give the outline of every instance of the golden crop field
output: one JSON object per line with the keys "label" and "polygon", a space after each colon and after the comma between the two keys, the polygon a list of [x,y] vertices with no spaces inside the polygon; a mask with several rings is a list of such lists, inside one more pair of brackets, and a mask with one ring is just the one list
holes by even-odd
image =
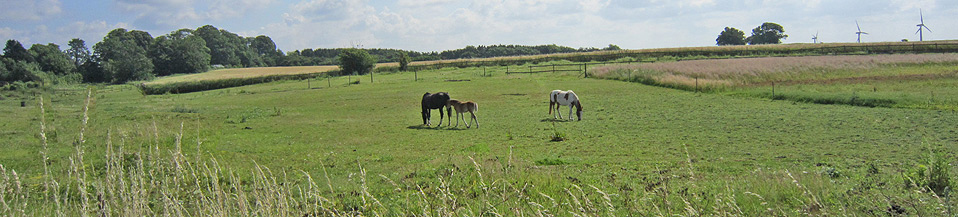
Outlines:
{"label": "golden crop field", "polygon": [[183,75],[177,75],[159,78],[149,82],[143,83],[146,85],[151,85],[171,83],[195,81],[214,80],[240,78],[246,78],[266,76],[277,75],[292,75],[318,73],[328,72],[338,69],[338,66],[330,66],[300,66],[278,67],[235,68],[214,70],[203,73]]}

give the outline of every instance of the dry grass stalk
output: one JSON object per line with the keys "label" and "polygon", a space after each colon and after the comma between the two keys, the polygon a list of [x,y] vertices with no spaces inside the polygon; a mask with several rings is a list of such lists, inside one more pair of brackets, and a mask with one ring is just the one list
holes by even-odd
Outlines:
{"label": "dry grass stalk", "polygon": [[804,186],[787,170],[785,170],[785,174],[789,177],[794,185],[801,190],[803,195],[804,196],[810,199],[810,204],[808,204],[802,200],[799,201],[806,205],[806,209],[802,211],[808,212],[805,214],[816,215],[828,215],[826,208],[814,194],[809,191],[809,189]]}

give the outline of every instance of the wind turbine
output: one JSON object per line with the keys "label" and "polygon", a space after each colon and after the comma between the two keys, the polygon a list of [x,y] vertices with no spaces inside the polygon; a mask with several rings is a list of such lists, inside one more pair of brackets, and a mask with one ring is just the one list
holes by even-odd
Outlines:
{"label": "wind turbine", "polygon": [[860,24],[859,26],[857,19],[856,21],[856,25],[858,29],[858,30],[855,34],[859,35],[858,36],[857,42],[860,43],[861,43],[860,39],[862,34],[867,34],[865,35],[869,34],[866,32],[862,32],[860,28]]}
{"label": "wind turbine", "polygon": [[921,23],[915,26],[919,27],[917,32],[916,30],[916,34],[919,34],[920,38],[920,41],[923,41],[923,34],[922,27],[930,32],[932,31],[923,23],[923,16],[920,9],[920,17]]}
{"label": "wind turbine", "polygon": [[813,43],[817,43],[815,44],[819,43],[818,40],[818,33],[817,31],[815,35],[813,35],[812,40],[813,38]]}

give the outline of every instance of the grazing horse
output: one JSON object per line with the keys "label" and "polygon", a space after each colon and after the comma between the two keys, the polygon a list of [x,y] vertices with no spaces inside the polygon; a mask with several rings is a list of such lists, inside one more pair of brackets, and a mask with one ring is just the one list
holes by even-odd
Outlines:
{"label": "grazing horse", "polygon": [[[566,91],[557,90],[553,90],[550,95],[550,113],[551,115],[554,109],[559,118],[557,119],[562,119],[559,109],[562,106],[570,106],[569,118],[571,121],[572,117],[572,109],[574,106],[577,110],[576,114],[580,122],[583,111],[582,106],[578,98],[574,92],[570,90]],[[555,114],[553,118],[556,118]]]}
{"label": "grazing horse", "polygon": [[[475,114],[478,110],[478,104],[474,102],[470,101],[463,102],[458,100],[449,100],[447,108],[450,118],[452,114],[451,108],[455,108],[456,114],[457,123],[456,127],[458,127],[460,118],[461,117],[467,128],[470,128],[469,122],[465,121],[463,113],[469,112],[471,115],[471,120],[475,120],[475,125],[479,128],[478,118]],[[449,124],[451,125],[451,119]]]}
{"label": "grazing horse", "polygon": [[447,103],[450,99],[449,95],[445,92],[440,92],[432,94],[428,93],[423,94],[422,101],[422,114],[423,124],[427,126],[431,126],[431,109],[439,109],[440,115],[440,121],[437,127],[441,126],[443,118],[443,112],[442,108],[447,105]]}

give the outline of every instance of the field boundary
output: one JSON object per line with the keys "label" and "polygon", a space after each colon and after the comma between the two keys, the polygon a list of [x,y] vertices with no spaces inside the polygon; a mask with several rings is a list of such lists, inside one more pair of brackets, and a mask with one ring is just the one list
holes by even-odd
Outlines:
{"label": "field boundary", "polygon": [[242,86],[269,82],[281,80],[298,80],[312,78],[330,72],[313,73],[286,75],[272,75],[256,77],[240,78],[233,78],[214,80],[201,80],[193,81],[152,84],[140,83],[136,85],[143,94],[148,95],[172,94],[196,92],[202,91]]}
{"label": "field boundary", "polygon": [[[565,53],[523,56],[427,61],[414,62],[409,65],[409,70],[414,72],[451,67],[464,68],[469,67],[521,65],[563,60],[582,63],[541,65],[528,66],[528,70],[519,69],[511,71],[507,68],[506,73],[571,72],[582,72],[583,77],[589,77],[588,66],[615,63],[657,62],[664,57],[672,60],[697,59],[782,56],[847,55],[890,54],[901,53],[951,53],[958,52],[958,40],[950,41],[863,43],[841,43],[819,44],[757,45],[721,46],[630,50],[602,51],[579,53]],[[143,94],[151,95],[173,93],[185,93],[241,86],[280,80],[292,80],[312,78],[325,74],[332,75],[339,70],[327,70],[318,72],[295,74],[273,74],[264,76],[216,79],[200,79],[188,81],[164,82],[146,82],[137,84]],[[399,72],[399,63],[378,63],[373,72]]]}
{"label": "field boundary", "polygon": [[[416,71],[454,67],[462,68],[469,67],[521,65],[529,63],[534,64],[544,62],[565,60],[575,62],[609,62],[621,60],[617,62],[654,62],[656,58],[667,57],[683,58],[694,57],[712,58],[717,57],[780,56],[795,55],[801,56],[818,55],[859,55],[909,53],[951,53],[958,52],[958,39],[948,41],[910,42],[854,43],[792,44],[719,46],[628,50],[586,52],[582,53],[565,53],[523,56],[427,61],[410,63],[409,71]],[[632,58],[626,61],[622,58]]]}

